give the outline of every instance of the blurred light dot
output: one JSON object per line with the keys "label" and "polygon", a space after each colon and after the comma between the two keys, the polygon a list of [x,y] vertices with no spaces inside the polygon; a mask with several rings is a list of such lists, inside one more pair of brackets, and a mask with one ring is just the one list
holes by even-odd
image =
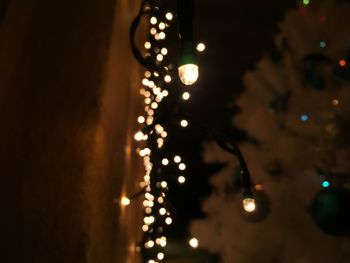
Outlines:
{"label": "blurred light dot", "polygon": [[325,48],[327,44],[326,43],[325,41],[320,41],[319,45],[320,45],[321,48]]}
{"label": "blurred light dot", "polygon": [[178,182],[181,184],[185,183],[186,180],[184,176],[179,176],[178,178]]}
{"label": "blurred light dot", "polygon": [[156,24],[157,22],[157,18],[155,17],[151,17],[150,22],[152,25]]}
{"label": "blurred light dot", "polygon": [[167,186],[167,182],[166,181],[162,181],[161,183],[161,187],[164,188],[168,187]]}
{"label": "blurred light dot", "polygon": [[156,58],[158,61],[162,61],[163,59],[163,55],[162,54],[158,54]]}
{"label": "blurred light dot", "polygon": [[168,20],[172,20],[173,18],[173,14],[171,12],[167,12],[169,13],[166,13],[166,19]]}
{"label": "blurred light dot", "polygon": [[303,4],[306,5],[307,5],[311,2],[308,0],[303,0]]}
{"label": "blurred light dot", "polygon": [[164,30],[165,28],[165,23],[161,22],[160,24],[159,22],[159,29]]}
{"label": "blurred light dot", "polygon": [[196,48],[198,50],[196,51],[203,52],[205,49],[206,48],[204,43],[199,43]]}
{"label": "blurred light dot", "polygon": [[169,217],[168,216],[165,220],[165,222],[168,226],[169,225],[172,223],[172,219]]}
{"label": "blurred light dot", "polygon": [[300,120],[304,122],[308,121],[309,120],[309,116],[307,114],[303,114],[300,116]]}
{"label": "blurred light dot", "polygon": [[330,186],[330,182],[326,180],[322,182],[322,187],[326,188]]}
{"label": "blurred light dot", "polygon": [[166,209],[164,208],[160,208],[159,211],[160,215],[165,215],[166,213]]}
{"label": "blurred light dot", "polygon": [[168,52],[169,51],[165,48],[162,48],[161,50],[161,54],[166,55]]}
{"label": "blurred light dot", "polygon": [[164,258],[164,253],[160,252],[157,254],[158,261],[159,260],[163,260]]}
{"label": "blurred light dot", "polygon": [[181,120],[180,125],[183,127],[187,127],[188,125],[188,121],[186,120]]}
{"label": "blurred light dot", "polygon": [[145,42],[144,46],[146,49],[150,49],[151,47],[151,43],[149,42]]}
{"label": "blurred light dot", "polygon": [[341,67],[345,67],[347,63],[346,60],[342,59],[340,60],[339,61],[339,66]]}
{"label": "blurred light dot", "polygon": [[163,158],[165,159],[162,159],[162,164],[164,165],[168,165],[169,164],[169,160],[167,158]]}
{"label": "blurred light dot", "polygon": [[157,33],[157,29],[153,27],[153,28],[150,29],[150,33],[151,35],[155,35]]}
{"label": "blurred light dot", "polygon": [[131,202],[129,198],[125,197],[122,197],[121,200],[121,204],[124,206],[128,206],[130,203]]}
{"label": "blurred light dot", "polygon": [[179,166],[180,171],[181,170],[185,170],[186,169],[186,165],[184,163],[180,163]]}
{"label": "blurred light dot", "polygon": [[174,157],[174,162],[177,163],[181,162],[181,157],[177,155],[177,156]]}
{"label": "blurred light dot", "polygon": [[332,105],[336,106],[339,105],[339,100],[337,99],[333,99],[332,101]]}
{"label": "blurred light dot", "polygon": [[190,97],[190,93],[186,92],[185,91],[182,95],[183,100],[188,100]]}
{"label": "blurred light dot", "polygon": [[194,238],[191,238],[189,241],[189,245],[194,248],[197,248],[199,244],[199,243],[198,239]]}
{"label": "blurred light dot", "polygon": [[166,35],[164,32],[160,32],[159,35],[159,39],[165,39]]}
{"label": "blurred light dot", "polygon": [[140,123],[140,124],[145,122],[145,117],[141,116],[139,116],[138,119],[138,123]]}
{"label": "blurred light dot", "polygon": [[164,78],[165,82],[167,82],[167,83],[171,82],[171,76],[170,75],[166,75]]}

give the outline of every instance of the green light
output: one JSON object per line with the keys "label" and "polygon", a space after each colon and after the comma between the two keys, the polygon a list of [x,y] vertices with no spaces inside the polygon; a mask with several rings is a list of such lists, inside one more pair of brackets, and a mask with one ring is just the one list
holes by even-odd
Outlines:
{"label": "green light", "polygon": [[330,186],[330,182],[326,180],[322,182],[322,187],[327,188]]}
{"label": "green light", "polygon": [[303,4],[306,5],[307,5],[311,2],[308,0],[303,0]]}

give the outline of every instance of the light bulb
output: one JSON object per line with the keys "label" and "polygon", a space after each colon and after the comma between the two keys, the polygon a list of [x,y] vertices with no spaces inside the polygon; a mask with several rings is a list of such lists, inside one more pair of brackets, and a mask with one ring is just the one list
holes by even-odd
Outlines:
{"label": "light bulb", "polygon": [[122,197],[121,200],[121,205],[126,206],[128,206],[130,203],[131,202],[129,198],[125,197]]}
{"label": "light bulb", "polygon": [[255,211],[256,207],[255,201],[254,198],[248,197],[249,198],[244,198],[243,201],[243,207],[246,212],[250,213],[254,211]]}
{"label": "light bulb", "polygon": [[192,85],[197,81],[199,74],[199,69],[198,65],[194,64],[185,64],[178,67],[178,71],[179,77],[182,83],[186,85]]}
{"label": "light bulb", "polygon": [[142,131],[138,131],[134,136],[134,138],[136,141],[140,141],[143,140],[144,136],[143,132]]}
{"label": "light bulb", "polygon": [[193,238],[189,240],[189,245],[194,248],[197,248],[199,243],[198,239],[194,238]]}

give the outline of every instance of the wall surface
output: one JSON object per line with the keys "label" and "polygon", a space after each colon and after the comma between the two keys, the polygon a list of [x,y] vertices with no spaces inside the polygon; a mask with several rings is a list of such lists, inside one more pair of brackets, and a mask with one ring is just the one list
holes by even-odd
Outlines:
{"label": "wall surface", "polygon": [[0,30],[0,112],[1,126],[0,130],[1,196],[2,213],[0,221],[2,245],[1,262],[46,262],[72,262],[76,263],[85,262],[101,263],[116,262],[137,262],[130,252],[138,235],[139,224],[136,203],[126,211],[122,210],[112,201],[124,192],[136,191],[138,170],[131,141],[136,111],[136,87],[139,82],[139,69],[132,58],[128,43],[128,28],[138,9],[138,1],[118,0],[78,0],[74,1],[64,0],[57,1],[35,0],[28,1],[12,0]]}

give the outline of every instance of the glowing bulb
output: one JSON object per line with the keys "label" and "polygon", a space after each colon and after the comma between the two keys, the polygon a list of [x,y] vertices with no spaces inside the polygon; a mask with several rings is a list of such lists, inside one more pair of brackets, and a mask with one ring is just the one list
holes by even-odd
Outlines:
{"label": "glowing bulb", "polygon": [[154,241],[150,240],[147,242],[148,247],[153,247],[154,245]]}
{"label": "glowing bulb", "polygon": [[159,35],[159,39],[165,39],[166,35],[164,32],[160,32]]}
{"label": "glowing bulb", "polygon": [[243,207],[245,211],[250,213],[253,212],[256,208],[255,200],[252,198],[246,198],[244,199],[243,200]]}
{"label": "glowing bulb", "polygon": [[159,211],[160,216],[161,215],[165,215],[166,213],[166,209],[164,208],[160,208]]}
{"label": "glowing bulb", "polygon": [[177,156],[174,157],[174,162],[177,163],[181,162],[181,157],[177,155]]}
{"label": "glowing bulb", "polygon": [[151,43],[147,41],[147,42],[144,43],[144,47],[147,49],[150,49],[151,47]]}
{"label": "glowing bulb", "polygon": [[139,116],[138,119],[138,123],[142,124],[143,123],[145,122],[145,118],[143,116]]}
{"label": "glowing bulb", "polygon": [[310,2],[310,0],[303,0],[303,4],[306,5],[308,5]]}
{"label": "glowing bulb", "polygon": [[151,17],[150,22],[152,25],[156,24],[157,22],[157,18],[155,17]]}
{"label": "glowing bulb", "polygon": [[153,28],[150,29],[150,33],[151,35],[155,35],[157,33],[157,29],[153,27]]}
{"label": "glowing bulb", "polygon": [[178,182],[181,184],[185,183],[186,179],[184,176],[179,176],[178,178]]}
{"label": "glowing bulb", "polygon": [[340,60],[339,61],[339,66],[341,67],[345,67],[347,63],[346,60],[342,59]]}
{"label": "glowing bulb", "polygon": [[199,244],[199,243],[198,239],[194,238],[191,238],[189,241],[189,245],[194,248],[197,248]]}
{"label": "glowing bulb", "polygon": [[164,77],[165,82],[169,83],[170,81],[171,83],[171,76],[167,75]]}
{"label": "glowing bulb", "polygon": [[146,232],[150,229],[149,228],[147,225],[143,225],[142,228],[143,231]]}
{"label": "glowing bulb", "polygon": [[159,260],[163,260],[164,258],[164,253],[160,252],[157,254],[157,257]]}
{"label": "glowing bulb", "polygon": [[163,59],[163,55],[162,54],[158,54],[156,58],[158,62],[159,61],[162,61]]}
{"label": "glowing bulb", "polygon": [[197,65],[193,64],[187,64],[179,66],[178,71],[179,77],[182,83],[186,85],[190,85],[194,84],[197,80],[199,75],[199,68]]}
{"label": "glowing bulb", "polygon": [[159,244],[161,247],[165,247],[167,245],[167,241],[165,237],[162,237],[159,242]]}
{"label": "glowing bulb", "polygon": [[165,203],[164,202],[164,201],[163,197],[158,197],[158,199],[157,199],[159,204]]}
{"label": "glowing bulb", "polygon": [[322,182],[322,187],[326,188],[330,186],[330,182],[325,180],[325,181]]}
{"label": "glowing bulb", "polygon": [[167,165],[169,164],[169,160],[167,158],[163,158],[165,159],[162,159],[162,164],[166,166]]}
{"label": "glowing bulb", "polygon": [[144,136],[143,132],[142,131],[138,131],[134,136],[134,138],[136,141],[140,141],[143,140]]}
{"label": "glowing bulb", "polygon": [[166,26],[165,23],[161,22],[159,24],[159,28],[160,30],[164,30]]}
{"label": "glowing bulb", "polygon": [[339,104],[339,100],[337,99],[333,99],[332,101],[332,105],[337,106]]}
{"label": "glowing bulb", "polygon": [[186,165],[184,163],[180,163],[179,166],[180,171],[181,170],[185,170],[186,169]]}
{"label": "glowing bulb", "polygon": [[173,14],[171,12],[167,12],[169,13],[166,13],[166,19],[170,21],[171,20],[173,19]]}
{"label": "glowing bulb", "polygon": [[161,50],[161,54],[166,55],[167,55],[168,51],[166,48],[162,48]]}
{"label": "glowing bulb", "polygon": [[162,181],[161,183],[161,187],[164,188],[168,187],[167,186],[167,182],[166,181]]}
{"label": "glowing bulb", "polygon": [[129,198],[125,197],[122,197],[121,199],[121,203],[120,201],[121,205],[126,206],[128,206],[130,203],[131,202]]}
{"label": "glowing bulb", "polygon": [[198,50],[196,51],[203,52],[205,49],[206,48],[204,43],[199,43],[196,48]]}
{"label": "glowing bulb", "polygon": [[183,127],[187,127],[188,125],[188,121],[186,120],[181,120],[180,125]]}
{"label": "glowing bulb", "polygon": [[169,217],[168,216],[165,220],[165,222],[168,226],[169,225],[172,223],[172,219]]}
{"label": "glowing bulb", "polygon": [[185,91],[182,95],[183,100],[188,100],[190,97],[190,93],[186,92]]}

